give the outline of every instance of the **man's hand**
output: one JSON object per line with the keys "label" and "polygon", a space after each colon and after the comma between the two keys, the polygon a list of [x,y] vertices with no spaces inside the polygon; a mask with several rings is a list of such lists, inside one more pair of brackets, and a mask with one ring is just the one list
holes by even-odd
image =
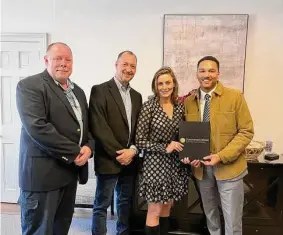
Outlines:
{"label": "man's hand", "polygon": [[194,167],[200,167],[200,160],[196,160],[190,161],[191,160],[187,157],[185,158],[184,158],[180,161],[183,162],[185,164],[190,164]]}
{"label": "man's hand", "polygon": [[92,153],[91,149],[87,146],[83,146],[80,150],[80,152],[78,156],[76,157],[74,161],[77,166],[82,166],[87,162],[90,157]]}
{"label": "man's hand", "polygon": [[217,155],[219,154],[214,154],[207,156],[203,158],[205,160],[200,162],[207,166],[214,166],[218,164],[221,160],[219,156]]}
{"label": "man's hand", "polygon": [[124,149],[117,151],[117,155],[118,154],[120,155],[115,159],[122,165],[127,165],[131,163],[134,156],[135,156],[136,152],[136,150],[132,149]]}

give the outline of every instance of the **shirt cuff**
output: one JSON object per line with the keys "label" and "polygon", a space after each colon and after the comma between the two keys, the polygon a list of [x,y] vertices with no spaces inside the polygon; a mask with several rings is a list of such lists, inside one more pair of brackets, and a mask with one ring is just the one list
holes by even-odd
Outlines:
{"label": "shirt cuff", "polygon": [[138,152],[138,150],[136,146],[134,145],[132,145],[128,148],[131,149],[135,150],[135,156]]}

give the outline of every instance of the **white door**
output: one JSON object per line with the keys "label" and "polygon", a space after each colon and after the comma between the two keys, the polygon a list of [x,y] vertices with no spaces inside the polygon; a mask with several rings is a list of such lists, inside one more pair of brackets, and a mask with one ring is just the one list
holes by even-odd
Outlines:
{"label": "white door", "polygon": [[8,202],[13,203],[17,201],[19,195],[18,176],[19,152],[19,144],[21,124],[16,106],[16,88],[18,81],[26,77],[43,71],[44,67],[44,61],[43,59],[47,44],[47,34],[1,34],[0,75],[0,145],[1,167],[1,202]]}

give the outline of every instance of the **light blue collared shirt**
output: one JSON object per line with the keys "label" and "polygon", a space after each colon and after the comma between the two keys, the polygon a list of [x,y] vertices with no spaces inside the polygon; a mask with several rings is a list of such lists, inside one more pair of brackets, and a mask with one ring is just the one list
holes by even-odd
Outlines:
{"label": "light blue collared shirt", "polygon": [[124,105],[126,113],[128,124],[129,129],[129,133],[128,144],[130,139],[131,133],[131,125],[132,107],[132,103],[130,93],[131,88],[129,84],[128,85],[127,87],[123,86],[119,80],[115,77],[114,78],[115,82],[121,95]]}

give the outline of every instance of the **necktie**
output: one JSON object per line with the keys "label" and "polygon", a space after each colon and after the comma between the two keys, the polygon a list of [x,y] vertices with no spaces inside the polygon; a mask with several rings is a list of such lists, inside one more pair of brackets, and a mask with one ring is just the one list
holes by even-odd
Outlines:
{"label": "necktie", "polygon": [[208,94],[206,94],[204,98],[205,98],[205,103],[203,115],[203,122],[209,122],[210,120],[210,95]]}

